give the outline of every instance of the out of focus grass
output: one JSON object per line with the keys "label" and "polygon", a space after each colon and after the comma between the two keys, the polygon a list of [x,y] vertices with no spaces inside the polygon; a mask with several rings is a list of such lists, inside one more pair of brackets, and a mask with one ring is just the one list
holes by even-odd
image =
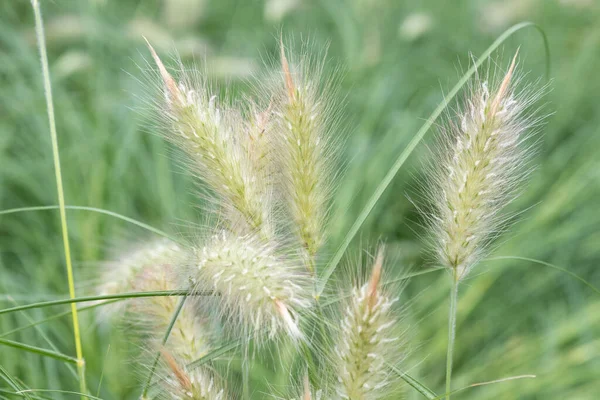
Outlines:
{"label": "out of focus grass", "polygon": [[[510,24],[527,19],[538,23],[547,33],[551,46],[552,92],[546,97],[553,115],[547,119],[537,160],[539,166],[515,208],[533,206],[492,254],[535,258],[562,266],[600,287],[600,77],[600,9],[594,0],[450,1],[400,2],[393,0],[289,0],[245,1],[223,0],[87,1],[43,2],[67,204],[99,207],[126,215],[171,232],[201,219],[195,206],[193,181],[168,156],[172,151],[160,138],[146,132],[143,115],[134,111],[145,50],[142,34],[164,53],[175,47],[185,60],[206,64],[214,79],[231,82],[237,93],[248,89],[244,80],[261,69],[261,56],[276,54],[278,31],[297,39],[310,37],[317,47],[329,44],[330,65],[346,65],[341,94],[346,96],[346,146],[347,174],[340,184],[332,227],[332,237],[340,240],[383,175],[426,117],[469,62],[469,52],[480,53]],[[597,399],[600,388],[600,296],[562,272],[522,260],[487,261],[463,287],[460,301],[454,383],[457,387],[512,375],[535,374],[538,378],[487,386],[462,392],[461,399]],[[0,3],[0,209],[56,204],[56,195],[42,87],[29,2],[23,0]],[[0,216],[0,308],[44,299],[65,298],[67,291],[57,211],[38,211]],[[442,272],[414,278],[408,286],[414,347],[408,365],[412,374],[440,393],[443,388],[448,283]],[[360,233],[362,243],[384,237],[402,265],[420,268],[425,260],[416,211],[407,196],[413,192],[427,154],[424,143],[411,157]],[[102,398],[136,398],[138,380],[127,361],[130,350],[120,332],[98,324],[88,311],[82,319],[89,388],[99,387]],[[79,294],[88,292],[101,260],[130,241],[147,234],[137,228],[94,212],[68,211]],[[32,388],[76,390],[77,382],[61,362],[0,346],[0,366]],[[40,330],[64,353],[74,353],[68,316],[5,337],[37,346],[49,347]],[[542,41],[534,31],[523,31],[508,41],[503,54],[510,55],[520,45],[525,69],[533,80],[545,71]],[[68,310],[60,307],[0,316],[0,335],[39,319]],[[287,373],[274,365],[253,369],[254,398],[262,398],[267,379],[274,385],[289,383]],[[408,390],[408,399],[421,398]],[[69,398],[53,392],[50,398]]]}

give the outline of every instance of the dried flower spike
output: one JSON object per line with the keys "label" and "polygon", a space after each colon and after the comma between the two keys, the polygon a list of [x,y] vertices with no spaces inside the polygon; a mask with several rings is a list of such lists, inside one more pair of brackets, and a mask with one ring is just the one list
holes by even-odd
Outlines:
{"label": "dried flower spike", "polygon": [[353,290],[352,296],[346,307],[336,348],[335,356],[338,380],[337,393],[342,399],[360,400],[381,398],[388,394],[390,389],[389,370],[388,363],[398,363],[399,348],[402,344],[395,330],[397,323],[390,309],[399,298],[391,298],[382,292],[380,282],[383,259],[383,250],[379,249],[369,282]]}
{"label": "dried flower spike", "polygon": [[526,143],[532,129],[540,120],[526,114],[529,107],[541,94],[527,89],[517,92],[515,80],[516,54],[502,81],[489,83],[485,80],[476,82],[462,110],[458,112],[456,123],[451,122],[445,134],[440,166],[436,167],[432,179],[435,192],[432,197],[434,212],[430,219],[435,232],[435,246],[439,260],[443,265],[452,271],[457,280],[464,278],[472,267],[482,258],[489,243],[501,230],[506,220],[499,212],[515,198],[520,183],[528,172],[524,166],[527,162],[530,148]]}

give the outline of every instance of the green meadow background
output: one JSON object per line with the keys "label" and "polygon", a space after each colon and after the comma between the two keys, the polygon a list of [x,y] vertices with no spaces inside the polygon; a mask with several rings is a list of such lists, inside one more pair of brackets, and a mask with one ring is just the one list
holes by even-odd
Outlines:
{"label": "green meadow background", "polygon": [[[596,0],[420,1],[374,0],[53,0],[42,1],[67,204],[108,209],[175,234],[202,220],[192,178],[171,155],[176,154],[153,130],[137,96],[142,94],[143,67],[149,55],[142,38],[144,34],[166,60],[175,48],[185,62],[198,62],[218,83],[230,83],[234,97],[249,91],[248,79],[263,70],[263,59],[277,56],[279,32],[299,43],[308,37],[317,49],[329,45],[327,69],[342,65],[340,96],[344,98],[342,159],[347,171],[340,179],[332,213],[331,250],[340,241],[375,188],[414,134],[471,62],[470,54],[479,55],[510,25],[526,20],[537,22],[546,33],[550,44],[551,90],[545,99],[548,114],[530,181],[512,210],[527,210],[517,225],[501,238],[490,257],[513,256],[542,260],[576,274],[596,287],[600,286],[600,5]],[[486,260],[461,287],[453,387],[531,373],[538,377],[473,388],[454,396],[458,399],[600,399],[600,294],[563,271],[529,261],[514,259]],[[31,6],[26,0],[1,0],[0,5],[0,210],[57,204],[49,132]],[[68,297],[58,210],[0,214],[0,310],[19,304]],[[407,268],[417,271],[430,265],[423,244],[421,223],[413,203],[434,134],[429,132],[394,180],[352,244],[350,254],[383,239],[393,258],[391,276]],[[447,324],[448,276],[439,271],[413,278],[402,295],[410,308],[407,323],[412,348],[404,368],[437,393],[443,393]],[[97,321],[95,310],[80,312],[89,389],[103,399],[134,399],[139,397],[139,376],[130,357],[136,350],[119,329]],[[108,215],[69,209],[68,216],[78,295],[91,294],[103,261],[135,242],[150,237],[146,231]],[[78,390],[77,380],[64,363],[0,344],[0,398],[15,398],[4,378],[19,379],[27,388]],[[69,310],[68,305],[0,315],[0,338],[75,355],[70,316],[55,318],[31,328],[26,325]],[[530,27],[509,38],[493,61],[505,67],[519,45],[523,68],[532,82],[543,77],[546,68],[542,37]],[[289,382],[289,372],[264,362],[251,370],[252,398],[264,398],[268,384],[284,388]],[[75,396],[47,391],[44,398],[69,399]],[[418,392],[407,388],[406,399],[423,399]]]}

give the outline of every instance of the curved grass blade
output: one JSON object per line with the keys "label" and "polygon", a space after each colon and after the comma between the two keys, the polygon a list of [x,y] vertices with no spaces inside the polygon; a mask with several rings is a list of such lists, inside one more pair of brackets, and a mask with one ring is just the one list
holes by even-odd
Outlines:
{"label": "curved grass blade", "polygon": [[326,267],[322,275],[317,283],[317,298],[322,293],[328,281],[344,254],[347,248],[377,203],[404,163],[428,131],[435,121],[448,106],[450,102],[476,71],[490,56],[496,49],[510,37],[517,32],[528,27],[532,27],[538,30],[542,36],[546,53],[547,77],[549,77],[549,48],[546,35],[542,29],[537,25],[531,22],[524,22],[512,26],[496,39],[492,45],[480,56],[471,68],[466,72],[432,113],[397,159],[391,168],[380,183],[355,221],[331,260]]}
{"label": "curved grass blade", "polygon": [[[29,325],[34,327],[41,337],[45,340],[47,344],[51,347],[52,351],[59,352],[58,348],[50,338],[46,334],[33,320],[27,313],[23,311],[22,314],[25,319],[29,322]],[[76,380],[78,377],[76,370],[70,364],[67,364],[67,367]],[[19,304],[11,298],[8,299],[14,304],[17,305]],[[67,315],[71,313],[68,311]],[[5,335],[0,335],[1,337]]]}
{"label": "curved grass blade", "polygon": [[16,394],[33,393],[37,392],[44,393],[58,393],[78,395],[82,397],[94,400],[103,400],[102,398],[95,396],[83,393],[72,391],[53,389],[24,389],[26,390],[21,390],[15,393]]}
{"label": "curved grass blade", "polygon": [[580,276],[568,270],[547,262],[535,259],[525,257],[513,256],[500,256],[496,257],[489,258],[486,260],[507,260],[511,259],[516,260],[526,261],[549,267],[560,271],[567,274],[583,283],[595,292],[600,294],[600,290]]}
{"label": "curved grass blade", "polygon": [[[103,209],[94,207],[82,206],[72,206],[66,205],[65,209],[73,210],[88,211],[99,213],[117,218],[137,226],[164,237],[174,241],[178,241],[165,232],[144,223],[118,213]],[[51,205],[53,206],[39,206],[15,208],[0,211],[0,215],[3,215],[21,212],[35,211],[52,210],[59,209],[59,206]]]}
{"label": "curved grass blade", "polygon": [[471,388],[499,383],[502,383],[515,380],[522,379],[529,379],[536,378],[536,375],[522,375],[510,377],[489,381],[477,383],[472,384],[452,391],[443,395],[434,398],[431,400],[440,400],[444,398],[448,394],[454,394]]}
{"label": "curved grass blade", "polygon": [[[117,294],[92,296],[84,296],[71,299],[65,299],[34,303],[0,310],[0,315],[23,310],[47,307],[58,305],[77,303],[89,302],[101,300],[121,299],[124,300],[131,298],[156,297],[165,296],[186,296],[191,294],[187,290],[171,291],[166,290],[164,291],[130,292]],[[206,295],[212,295],[212,293],[194,293],[193,295],[201,296]],[[103,305],[108,304],[108,302],[101,304]]]}
{"label": "curved grass blade", "polygon": [[[64,312],[52,315],[46,318],[40,320],[34,321],[29,324],[4,332],[0,333],[0,338],[5,337],[10,335],[27,329],[50,321],[56,319],[66,316],[70,315],[71,311],[66,311],[68,312]],[[106,305],[117,301],[120,299],[113,299],[105,302],[83,307],[78,308],[78,312],[82,312],[91,309]]]}
{"label": "curved grass blade", "polygon": [[408,384],[428,399],[437,399],[437,395],[432,390],[428,388],[424,385],[408,374],[399,370],[398,368],[391,364],[388,364],[391,369],[402,379]]}
{"label": "curved grass blade", "polygon": [[78,359],[58,352],[34,346],[29,345],[22,343],[10,340],[0,338],[0,345],[4,345],[26,351],[49,357],[62,361],[74,364],[78,364]]}

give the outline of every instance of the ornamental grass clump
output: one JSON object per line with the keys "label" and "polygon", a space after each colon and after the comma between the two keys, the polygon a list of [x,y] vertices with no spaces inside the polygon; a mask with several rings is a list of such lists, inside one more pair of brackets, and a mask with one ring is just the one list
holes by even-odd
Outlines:
{"label": "ornamental grass clump", "polygon": [[[291,381],[292,390],[281,398],[371,400],[398,397],[404,381],[434,399],[434,394],[406,374],[407,329],[399,302],[400,286],[383,284],[384,247],[380,247],[367,278],[361,276],[361,264],[348,272],[331,275],[336,264],[321,272],[318,261],[327,241],[327,220],[336,174],[337,143],[343,135],[339,128],[337,104],[332,98],[332,82],[325,78],[323,60],[290,56],[281,42],[278,71],[255,84],[257,98],[246,97],[241,102],[221,101],[203,75],[180,68],[173,76],[151,46],[150,51],[158,72],[160,95],[149,103],[163,135],[187,156],[184,165],[202,184],[206,223],[186,240],[151,241],[109,267],[99,290],[103,293],[170,291],[179,296],[155,296],[128,302],[129,324],[137,327],[151,361],[142,399],[165,395],[170,398],[220,400],[240,397],[213,359],[237,350],[227,363],[238,363],[245,397],[249,396],[250,357],[278,354],[278,346],[288,346],[301,361],[293,364],[293,377],[305,376],[301,386]],[[427,187],[433,210],[427,215],[438,260],[452,275],[446,379],[446,392],[450,393],[458,284],[484,255],[492,240],[506,225],[502,211],[518,193],[519,184],[526,175],[532,128],[540,121],[529,110],[539,95],[527,89],[517,89],[516,56],[501,79],[477,77],[465,101],[443,131],[440,148]],[[330,275],[337,286],[346,288],[340,296],[326,286]]]}

